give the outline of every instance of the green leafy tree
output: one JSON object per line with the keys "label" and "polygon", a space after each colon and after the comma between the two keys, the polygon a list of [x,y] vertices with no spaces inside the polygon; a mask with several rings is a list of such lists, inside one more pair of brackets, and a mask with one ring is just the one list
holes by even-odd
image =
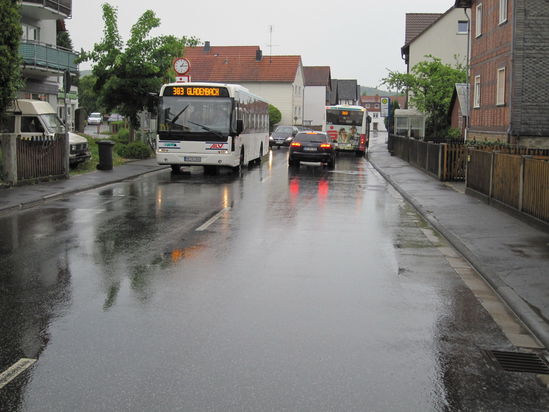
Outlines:
{"label": "green leafy tree", "polygon": [[79,103],[81,107],[85,108],[87,113],[98,112],[104,113],[105,111],[101,104],[98,94],[94,90],[97,79],[93,74],[89,74],[91,75],[84,76],[79,79],[79,88],[78,92],[79,96]]}
{"label": "green leafy tree", "polygon": [[276,124],[280,122],[282,117],[281,113],[278,108],[270,104],[269,105],[269,121],[270,129],[272,130]]}
{"label": "green leafy tree", "polygon": [[115,110],[129,119],[131,128],[131,139],[133,140],[134,130],[139,127],[138,113],[144,110],[155,111],[156,100],[150,97],[159,91],[162,84],[174,80],[171,64],[174,57],[181,56],[185,47],[199,45],[199,40],[193,37],[185,37],[165,36],[151,37],[149,32],[160,25],[160,21],[151,10],[146,11],[131,28],[130,37],[125,45],[118,31],[117,14],[117,9],[107,3],[103,3],[104,38],[100,42],[95,44],[93,50],[89,52],[82,51],[79,61],[90,61],[94,64],[92,72],[96,78],[93,90],[97,94],[99,104],[108,112]]}
{"label": "green leafy tree", "polygon": [[398,91],[409,90],[410,102],[412,106],[427,114],[426,126],[428,136],[438,136],[448,129],[449,120],[447,115],[453,92],[456,83],[464,83],[467,79],[465,68],[459,64],[453,66],[442,63],[441,59],[428,55],[425,60],[417,64],[412,68],[410,73],[401,73],[390,71],[387,78],[382,79],[382,83]]}
{"label": "green leafy tree", "polygon": [[0,26],[0,115],[2,115],[15,97],[18,89],[22,86],[21,71],[21,60],[19,54],[19,44],[22,33],[22,29],[20,23],[21,19],[18,2],[17,0],[0,0],[0,20],[2,23]]}

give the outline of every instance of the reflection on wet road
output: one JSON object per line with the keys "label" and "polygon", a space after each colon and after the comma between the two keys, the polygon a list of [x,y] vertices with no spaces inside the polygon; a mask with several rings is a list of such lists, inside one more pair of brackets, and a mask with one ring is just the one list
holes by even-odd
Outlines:
{"label": "reflection on wet road", "polygon": [[480,349],[515,350],[440,251],[448,246],[364,160],[340,155],[334,171],[311,163],[288,170],[285,150],[272,151],[261,166],[248,170],[240,178],[222,170],[218,175],[205,174],[198,167],[180,175],[162,172],[51,202],[39,207],[0,218],[0,373],[24,357],[38,361],[0,390],[0,409],[28,411],[121,410],[315,410],[542,410],[549,402],[548,392],[534,375],[502,372],[485,359]]}

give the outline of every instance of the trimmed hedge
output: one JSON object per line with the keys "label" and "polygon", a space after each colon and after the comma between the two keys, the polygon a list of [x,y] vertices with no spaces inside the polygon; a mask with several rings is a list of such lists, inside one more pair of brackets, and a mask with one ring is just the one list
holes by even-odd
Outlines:
{"label": "trimmed hedge", "polygon": [[116,149],[118,154],[122,157],[128,159],[148,159],[151,155],[151,151],[148,145],[142,142],[138,141],[127,144],[123,144],[117,145]]}

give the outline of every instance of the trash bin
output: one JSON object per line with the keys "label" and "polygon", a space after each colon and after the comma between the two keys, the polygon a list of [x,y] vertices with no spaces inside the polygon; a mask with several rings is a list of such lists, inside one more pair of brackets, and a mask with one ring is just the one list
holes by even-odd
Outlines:
{"label": "trash bin", "polygon": [[112,170],[113,166],[113,158],[112,154],[113,150],[114,142],[109,140],[99,140],[97,141],[99,156],[99,163],[97,166],[97,170]]}

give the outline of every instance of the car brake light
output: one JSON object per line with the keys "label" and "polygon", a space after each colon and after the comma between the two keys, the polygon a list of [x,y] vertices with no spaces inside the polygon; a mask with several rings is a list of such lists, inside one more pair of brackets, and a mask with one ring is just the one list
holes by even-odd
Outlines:
{"label": "car brake light", "polygon": [[292,142],[291,145],[293,147],[301,147],[301,143],[297,142]]}
{"label": "car brake light", "polygon": [[331,144],[327,144],[328,143],[324,144],[321,144],[320,147],[323,148],[330,148],[332,147]]}

